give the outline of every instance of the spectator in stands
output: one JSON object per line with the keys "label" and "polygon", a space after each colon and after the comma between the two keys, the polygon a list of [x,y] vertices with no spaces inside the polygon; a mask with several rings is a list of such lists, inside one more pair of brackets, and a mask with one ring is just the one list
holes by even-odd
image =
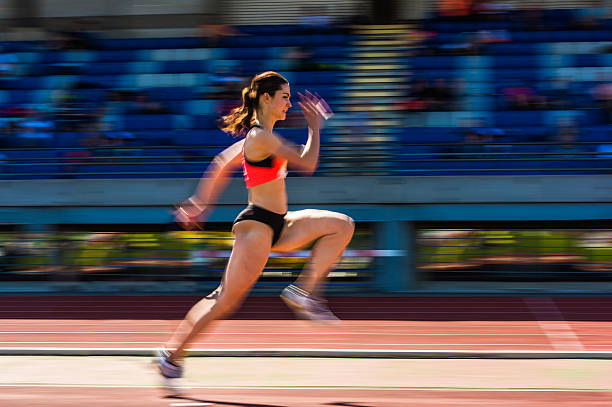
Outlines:
{"label": "spectator in stands", "polygon": [[453,89],[444,78],[441,77],[436,79],[434,84],[428,91],[428,100],[429,98],[428,110],[435,111],[449,111],[454,110],[455,105],[454,104],[456,100]]}
{"label": "spectator in stands", "polygon": [[458,19],[467,17],[471,14],[472,4],[472,0],[437,0],[438,14],[447,19]]}
{"label": "spectator in stands", "polygon": [[188,228],[193,228],[201,216],[208,216],[235,169],[242,164],[249,197],[249,206],[239,214],[232,227],[235,239],[231,255],[220,287],[193,306],[166,345],[158,353],[158,366],[160,374],[167,379],[180,378],[182,374],[182,363],[186,347],[212,322],[233,312],[246,296],[268,260],[271,251],[285,252],[314,242],[308,274],[302,274],[297,283],[284,289],[281,296],[301,318],[331,323],[337,320],[320,296],[321,286],[329,271],[351,239],[354,229],[353,220],[344,214],[310,209],[287,212],[287,198],[285,186],[286,167],[288,163],[309,173],[315,170],[319,155],[320,130],[326,118],[330,118],[331,112],[325,101],[309,93],[301,97],[300,106],[308,123],[308,140],[304,146],[298,147],[272,132],[276,122],[285,119],[287,109],[291,108],[289,84],[286,79],[274,72],[265,72],[254,77],[249,86],[242,90],[242,105],[223,118],[223,130],[233,135],[245,137],[219,154],[208,168],[194,195],[181,204],[176,212],[176,220]]}
{"label": "spectator in stands", "polygon": [[404,89],[406,89],[405,99],[398,103],[398,109],[407,111],[408,112],[412,112],[425,111],[428,106],[428,102],[425,98],[427,97],[427,82],[422,79],[416,79]]}
{"label": "spectator in stands", "polygon": [[543,108],[546,100],[538,94],[535,88],[529,85],[518,83],[515,85],[508,86],[502,89],[502,96],[508,109],[513,110],[524,110]]}

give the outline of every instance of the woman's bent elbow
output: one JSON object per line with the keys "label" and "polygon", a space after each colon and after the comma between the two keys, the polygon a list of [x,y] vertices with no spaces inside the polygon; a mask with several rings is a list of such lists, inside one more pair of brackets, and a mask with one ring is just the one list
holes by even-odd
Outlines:
{"label": "woman's bent elbow", "polygon": [[306,167],[302,170],[302,173],[309,176],[313,174],[316,170],[318,166],[318,165],[316,162],[314,165],[310,165]]}

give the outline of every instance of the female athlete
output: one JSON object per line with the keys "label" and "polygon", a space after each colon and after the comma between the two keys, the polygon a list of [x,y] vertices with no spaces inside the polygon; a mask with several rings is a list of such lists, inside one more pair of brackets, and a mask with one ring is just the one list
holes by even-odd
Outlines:
{"label": "female athlete", "polygon": [[248,206],[238,215],[233,224],[234,245],[221,283],[217,289],[197,303],[190,309],[173,336],[157,353],[157,365],[162,376],[167,379],[182,378],[185,349],[189,343],[213,321],[229,315],[239,306],[261,274],[271,251],[284,252],[298,249],[313,243],[311,258],[295,283],[285,288],[280,296],[299,318],[331,323],[338,320],[321,297],[321,288],[330,269],[340,256],[351,239],[354,231],[354,221],[347,215],[328,211],[312,209],[289,211],[285,183],[287,165],[310,174],[317,168],[320,144],[320,129],[331,111],[323,99],[308,92],[300,97],[299,105],[308,124],[308,138],[306,144],[298,147],[272,131],[276,122],[285,119],[287,111],[292,107],[289,82],[277,72],[268,71],[257,75],[252,80],[250,86],[242,91],[242,105],[223,118],[223,130],[237,137],[244,137],[217,155],[207,169],[193,196],[180,204],[176,212],[176,220],[188,229],[192,229],[208,216],[229,179],[228,175],[241,164],[248,193]]}

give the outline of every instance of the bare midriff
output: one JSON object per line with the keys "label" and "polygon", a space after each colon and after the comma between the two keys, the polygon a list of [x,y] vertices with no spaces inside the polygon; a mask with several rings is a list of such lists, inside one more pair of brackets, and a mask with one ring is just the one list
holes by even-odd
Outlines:
{"label": "bare midriff", "polygon": [[253,204],[270,211],[281,214],[285,214],[288,209],[287,195],[286,191],[285,178],[283,177],[252,187],[248,189],[248,198],[249,204]]}

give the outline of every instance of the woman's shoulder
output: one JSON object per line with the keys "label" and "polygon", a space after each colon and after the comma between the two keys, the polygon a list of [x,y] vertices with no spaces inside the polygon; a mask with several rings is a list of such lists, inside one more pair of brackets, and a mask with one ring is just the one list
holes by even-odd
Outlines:
{"label": "woman's shoulder", "polygon": [[267,140],[274,139],[278,140],[279,136],[275,132],[265,129],[261,127],[257,127],[253,126],[247,133],[245,138],[250,139],[255,141],[260,140]]}
{"label": "woman's shoulder", "polygon": [[280,138],[273,132],[259,127],[254,127],[246,134],[245,141],[245,145],[258,148],[269,151],[274,151],[278,146],[281,142]]}

